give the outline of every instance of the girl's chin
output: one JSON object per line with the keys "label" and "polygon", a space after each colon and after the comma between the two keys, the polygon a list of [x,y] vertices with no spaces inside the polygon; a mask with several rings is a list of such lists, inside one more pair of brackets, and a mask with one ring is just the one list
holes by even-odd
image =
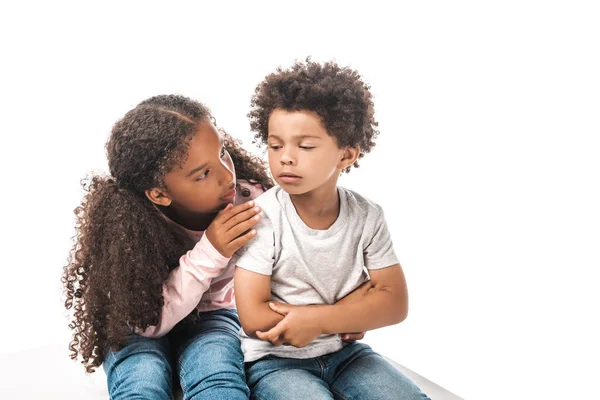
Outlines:
{"label": "girl's chin", "polygon": [[232,204],[232,205],[234,204],[234,200],[229,201],[225,202],[218,207],[216,211],[218,212],[226,208],[228,206],[226,205]]}

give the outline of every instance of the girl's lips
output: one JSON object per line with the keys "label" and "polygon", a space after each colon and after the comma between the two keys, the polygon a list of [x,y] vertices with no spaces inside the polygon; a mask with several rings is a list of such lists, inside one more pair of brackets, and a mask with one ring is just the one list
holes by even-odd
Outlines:
{"label": "girl's lips", "polygon": [[236,192],[236,190],[234,189],[232,189],[223,196],[221,198],[222,200],[229,201],[235,198]]}

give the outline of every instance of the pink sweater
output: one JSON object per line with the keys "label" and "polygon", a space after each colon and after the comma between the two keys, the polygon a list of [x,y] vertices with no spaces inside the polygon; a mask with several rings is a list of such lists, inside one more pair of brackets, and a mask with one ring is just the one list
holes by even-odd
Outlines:
{"label": "pink sweater", "polygon": [[[173,231],[180,239],[193,248],[180,258],[178,267],[171,271],[167,280],[163,285],[163,295],[164,303],[159,324],[155,326],[149,326],[146,330],[136,329],[136,333],[149,337],[161,337],[168,333],[174,326],[196,308],[201,312],[222,309],[235,309],[235,300],[233,280],[236,261],[238,257],[235,253],[232,258],[224,257],[216,250],[202,231],[192,231],[187,229],[167,218],[170,226]],[[244,197],[238,192],[233,204],[237,205],[255,198],[263,192],[261,185],[251,185],[242,180],[239,184],[251,191],[250,197]]]}

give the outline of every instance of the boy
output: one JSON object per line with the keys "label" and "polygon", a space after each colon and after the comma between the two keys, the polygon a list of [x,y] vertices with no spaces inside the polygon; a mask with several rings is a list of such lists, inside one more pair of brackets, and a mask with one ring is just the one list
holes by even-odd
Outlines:
{"label": "boy", "polygon": [[349,171],[359,158],[371,150],[376,130],[371,94],[357,72],[333,63],[318,64],[308,60],[269,75],[257,88],[252,100],[251,125],[258,140],[268,145],[269,165],[275,181],[279,184],[255,200],[263,211],[255,240],[247,245],[238,261],[234,280],[237,306],[243,329],[240,333],[248,383],[254,397],[265,399],[304,398],[414,399],[427,397],[409,380],[363,343],[344,343],[339,335],[344,332],[361,332],[401,322],[406,317],[408,308],[407,290],[403,273],[394,252],[390,236],[380,207],[356,193],[336,185],[341,171]]}

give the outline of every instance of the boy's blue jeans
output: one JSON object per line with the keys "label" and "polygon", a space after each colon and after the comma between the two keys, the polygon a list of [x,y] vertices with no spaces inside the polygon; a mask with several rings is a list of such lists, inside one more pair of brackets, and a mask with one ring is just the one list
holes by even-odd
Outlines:
{"label": "boy's blue jeans", "polygon": [[306,359],[281,358],[270,356],[246,364],[246,373],[253,400],[274,400],[305,399],[315,400],[328,399],[386,400],[399,399],[405,400],[422,399],[429,399],[417,386],[366,344],[355,342],[336,352],[319,357]]}
{"label": "boy's blue jeans", "polygon": [[245,378],[243,357],[238,336],[240,325],[236,310],[218,310],[199,314],[199,320],[194,323],[181,323],[165,337],[158,339],[152,339],[132,334],[127,345],[117,352],[109,352],[106,356],[103,366],[107,376],[109,393],[112,400],[129,399],[173,399],[173,375],[178,376],[184,399],[205,399],[226,400],[249,399],[249,391]]}

